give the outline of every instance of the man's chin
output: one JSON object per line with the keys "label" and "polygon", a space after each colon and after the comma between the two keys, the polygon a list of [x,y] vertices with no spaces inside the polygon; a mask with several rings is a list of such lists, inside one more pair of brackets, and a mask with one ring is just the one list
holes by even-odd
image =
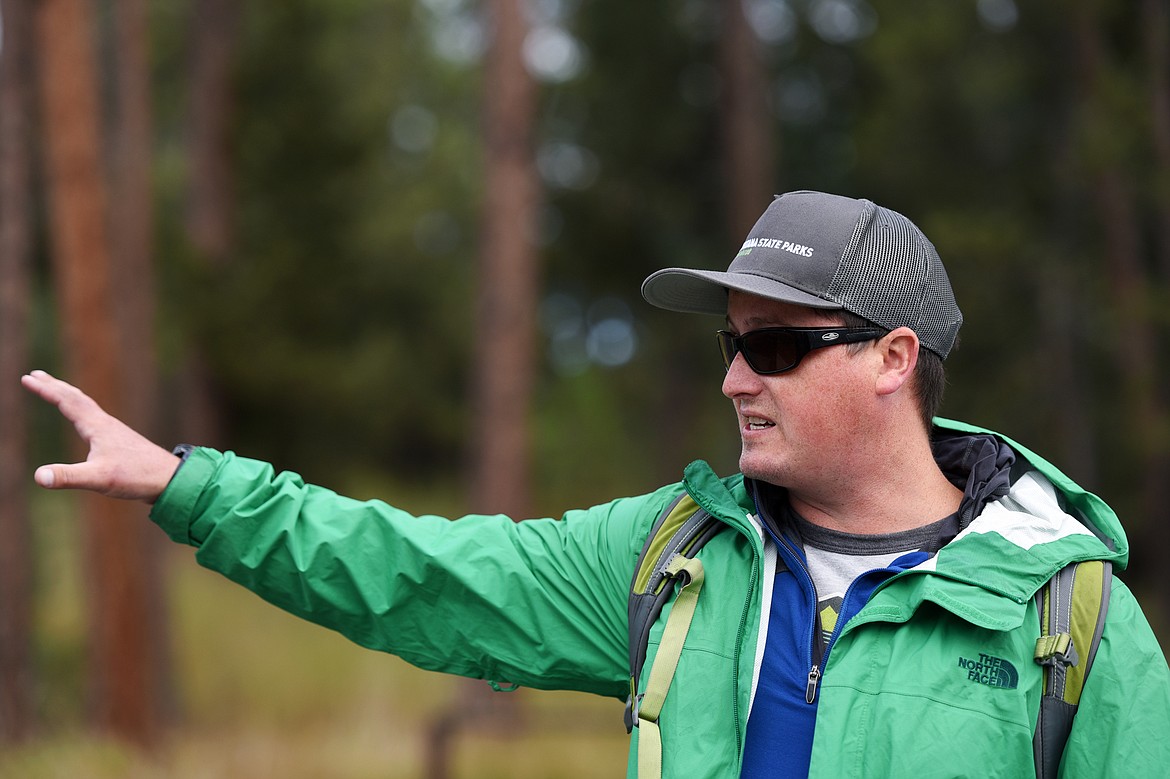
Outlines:
{"label": "man's chin", "polygon": [[779,484],[780,470],[774,462],[764,462],[760,457],[745,453],[740,456],[739,465],[740,472],[746,477],[775,484]]}

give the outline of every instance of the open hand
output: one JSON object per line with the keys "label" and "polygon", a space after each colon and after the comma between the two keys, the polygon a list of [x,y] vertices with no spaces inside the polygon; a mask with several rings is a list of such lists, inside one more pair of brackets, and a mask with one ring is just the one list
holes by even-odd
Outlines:
{"label": "open hand", "polygon": [[80,463],[43,465],[35,471],[34,478],[37,484],[48,489],[84,489],[117,498],[142,500],[152,504],[166,487],[181,461],[168,451],[150,441],[105,411],[91,398],[77,388],[42,371],[33,371],[20,379],[23,386],[57,408],[66,419],[70,421],[90,449],[86,460]]}

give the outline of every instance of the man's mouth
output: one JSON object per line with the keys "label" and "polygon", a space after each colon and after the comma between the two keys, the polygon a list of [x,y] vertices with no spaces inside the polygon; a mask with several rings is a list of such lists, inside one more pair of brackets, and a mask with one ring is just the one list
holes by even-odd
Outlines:
{"label": "man's mouth", "polygon": [[765,429],[774,426],[774,423],[765,419],[757,417],[747,417],[745,420],[746,424],[745,425],[746,429],[752,431]]}

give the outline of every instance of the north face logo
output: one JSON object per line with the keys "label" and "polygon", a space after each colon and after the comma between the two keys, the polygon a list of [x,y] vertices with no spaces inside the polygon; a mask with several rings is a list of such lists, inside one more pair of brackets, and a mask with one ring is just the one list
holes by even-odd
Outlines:
{"label": "north face logo", "polygon": [[1009,661],[981,653],[977,660],[959,657],[958,666],[968,672],[968,680],[997,688],[1014,689],[1018,686],[1019,675],[1017,670]]}

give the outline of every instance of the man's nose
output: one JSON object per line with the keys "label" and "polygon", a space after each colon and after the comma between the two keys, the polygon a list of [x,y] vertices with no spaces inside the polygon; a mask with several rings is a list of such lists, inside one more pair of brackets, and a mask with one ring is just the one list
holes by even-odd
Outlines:
{"label": "man's nose", "polygon": [[726,373],[722,386],[722,393],[729,398],[734,398],[739,396],[755,394],[759,391],[761,385],[759,376],[751,369],[742,353],[737,353]]}

